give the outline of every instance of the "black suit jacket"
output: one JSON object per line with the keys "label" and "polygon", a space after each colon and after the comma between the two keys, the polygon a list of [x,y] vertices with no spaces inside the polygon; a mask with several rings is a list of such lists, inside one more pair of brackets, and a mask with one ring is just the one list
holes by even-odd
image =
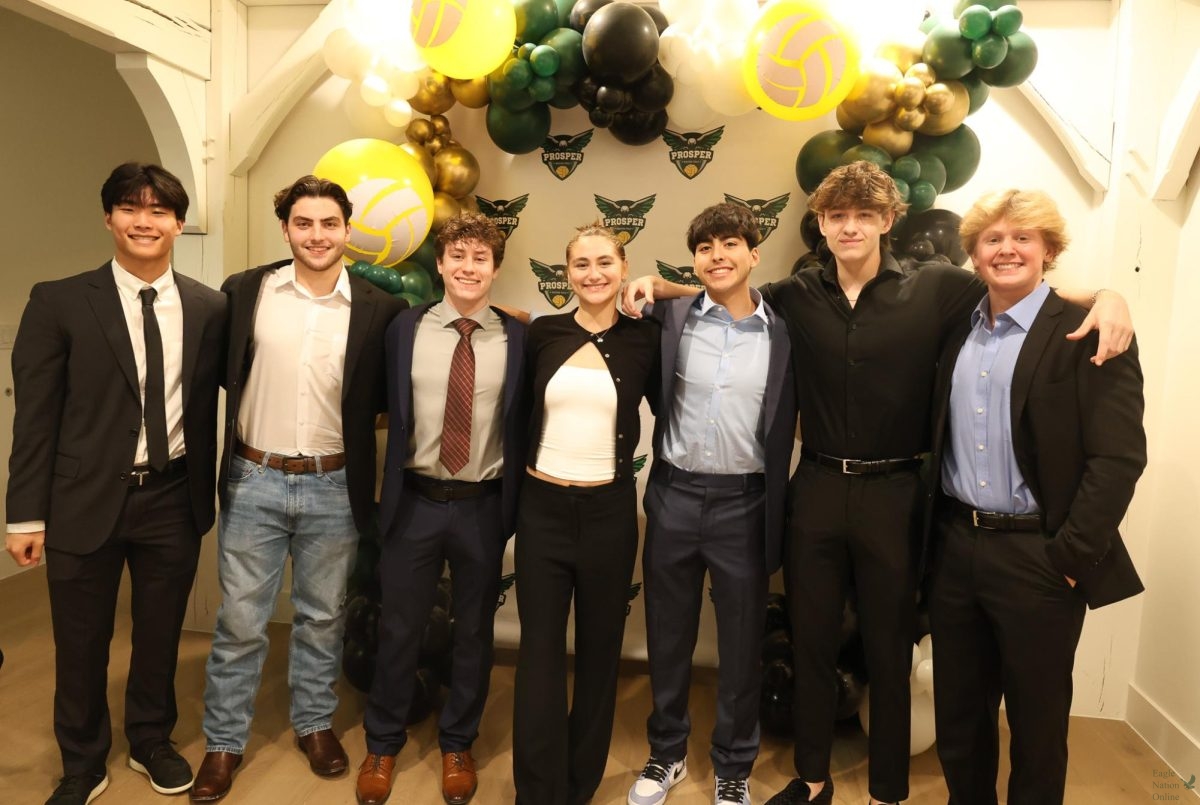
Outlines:
{"label": "black suit jacket", "polygon": [[[769,325],[770,355],[762,423],[764,436],[766,500],[766,567],[768,576],[780,568],[788,480],[797,414],[792,363],[790,356],[790,341],[785,323],[767,306]],[[673,401],[676,365],[680,343],[687,317],[697,297],[692,296],[655,303],[651,309],[651,315],[662,323],[661,344],[661,381],[658,385],[659,399],[652,406],[657,413],[653,438],[656,460],[661,453]]]}
{"label": "black suit jacket", "polygon": [[[411,438],[414,425],[411,382],[416,330],[419,321],[435,303],[428,303],[400,314],[386,332],[387,393],[389,424],[380,511],[380,533],[387,540],[393,522],[399,513],[412,504],[414,493],[404,486],[404,472],[411,454]],[[529,414],[523,397],[524,383],[525,326],[498,309],[492,308],[501,318],[507,336],[505,377],[502,401],[503,421],[502,526],[503,538],[507,539],[515,532],[517,499],[521,481],[525,473],[525,428]]]}
{"label": "black suit jacket", "polygon": [[[383,350],[383,334],[394,316],[407,307],[405,302],[388,294],[366,281],[350,275],[351,306],[343,376],[341,415],[349,499],[356,527],[361,533],[370,529],[374,511],[376,466],[375,415],[385,409]],[[221,288],[229,299],[230,331],[225,383],[226,396],[224,449],[221,464],[219,489],[222,506],[227,504],[227,483],[243,390],[253,359],[253,339],[255,315],[261,286],[267,273],[289,264],[292,260],[283,260],[229,276]]]}
{"label": "black suit jacket", "polygon": [[[46,520],[46,547],[74,554],[89,554],[107,541],[116,524],[128,490],[128,474],[133,465],[143,411],[133,349],[111,266],[108,261],[94,271],[34,285],[22,318],[12,356],[16,403],[7,505],[8,522]],[[183,313],[182,377],[184,438],[194,521],[198,534],[207,533],[214,519],[216,401],[226,316],[225,297],[179,272],[174,273]]]}
{"label": "black suit jacket", "polygon": [[[1142,422],[1143,410],[1142,378],[1135,342],[1127,352],[1096,367],[1088,361],[1096,351],[1098,334],[1073,343],[1064,337],[1079,326],[1087,312],[1064,301],[1051,291],[1026,337],[1014,369],[1010,399],[1014,448],[1017,463],[1043,514],[1048,535],[1046,551],[1055,568],[1072,578],[1092,609],[1138,594],[1144,589],[1118,530],[1146,461],[1146,441]],[[935,481],[930,499],[939,498],[941,457],[947,435],[950,391],[955,360],[970,328],[966,320],[945,346],[939,365],[935,402]]]}

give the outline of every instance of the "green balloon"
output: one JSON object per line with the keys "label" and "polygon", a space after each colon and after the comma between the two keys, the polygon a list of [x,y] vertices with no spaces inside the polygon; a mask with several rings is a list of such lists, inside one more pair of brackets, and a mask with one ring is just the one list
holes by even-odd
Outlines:
{"label": "green balloon", "polygon": [[543,102],[549,102],[555,97],[557,90],[557,85],[552,77],[538,76],[533,81],[528,89],[529,93],[536,101]]}
{"label": "green balloon", "polygon": [[919,25],[918,28],[921,32],[927,34],[939,23],[940,19],[932,14],[927,15]]}
{"label": "green balloon", "polygon": [[490,99],[493,104],[498,104],[514,111],[519,111],[530,107],[536,102],[526,89],[515,89],[510,87],[504,77],[497,77],[490,75],[487,81]]}
{"label": "green balloon", "polygon": [[436,254],[435,235],[431,233],[420,245],[414,252],[407,257],[405,262],[415,263],[424,267],[431,275],[436,273]]}
{"label": "green balloon", "polygon": [[981,70],[979,74],[983,81],[994,87],[1012,87],[1023,83],[1032,73],[1037,63],[1038,54],[1036,45],[1031,37],[1023,31],[1018,31],[1007,38],[1008,52],[1004,59],[998,66],[991,69]]}
{"label": "green balloon", "polygon": [[560,62],[555,77],[572,85],[586,74],[586,65],[584,61],[582,50],[582,34],[578,31],[568,27],[562,27],[552,31],[541,40],[540,44],[549,46],[559,54]]}
{"label": "green balloon", "polygon": [[372,266],[372,264],[366,261],[355,261],[346,270],[353,276],[362,278]]}
{"label": "green balloon", "polygon": [[860,144],[847,149],[842,155],[841,164],[846,165],[858,161],[868,161],[887,171],[891,169],[893,161],[890,155],[881,148],[866,144]]}
{"label": "green balloon", "polygon": [[528,60],[533,50],[536,46],[536,44],[531,42],[526,42],[517,49],[516,58],[523,60]]}
{"label": "green balloon", "polygon": [[928,153],[918,153],[915,149],[909,153],[918,163],[920,167],[919,179],[928,183],[934,187],[935,194],[942,192],[945,187],[947,179],[947,173],[945,165],[940,158]]}
{"label": "green balloon", "polygon": [[405,261],[395,267],[395,272],[400,276],[403,292],[409,293],[422,299],[428,299],[432,291],[432,282],[429,275],[424,267],[415,263]]}
{"label": "green balloon", "polygon": [[988,34],[992,26],[992,12],[985,6],[976,4],[966,8],[958,18],[958,25],[961,35],[970,40],[977,40]]}
{"label": "green balloon", "polygon": [[859,136],[840,129],[834,129],[821,132],[808,139],[799,151],[796,161],[795,170],[797,181],[806,194],[812,194],[827,174],[841,163],[842,154],[848,149],[862,143]]}
{"label": "green balloon", "polygon": [[397,297],[404,299],[408,304],[410,308],[414,308],[425,303],[426,300],[412,293],[402,291],[392,294]]}
{"label": "green balloon", "polygon": [[990,10],[995,10],[1006,4],[1011,2],[1011,0],[958,0],[953,11],[953,16],[957,18],[968,8],[974,5],[981,5]]}
{"label": "green balloon", "polygon": [[1023,20],[1023,12],[1014,5],[1006,5],[992,12],[992,22],[991,29],[993,33],[1006,37],[1011,36],[1019,30]]}
{"label": "green balloon", "polygon": [[551,116],[547,104],[537,103],[524,110],[512,110],[494,102],[487,107],[486,128],[491,139],[500,149],[512,154],[530,153],[541,146],[550,132]]}
{"label": "green balloon", "polygon": [[909,202],[911,189],[909,183],[905,180],[893,176],[893,181],[898,191],[901,201]]}
{"label": "green balloon", "polygon": [[989,96],[990,90],[988,85],[974,72],[958,80],[964,85],[968,92],[969,98],[969,104],[968,115],[973,114],[985,103]]}
{"label": "green balloon", "polygon": [[940,81],[960,78],[970,72],[975,66],[971,58],[971,41],[962,37],[957,22],[942,22],[935,26],[927,35],[922,52],[922,61],[930,66]]}
{"label": "green balloon", "polygon": [[534,47],[529,57],[530,66],[537,76],[546,77],[555,75],[561,65],[561,57],[557,51],[549,45],[542,44]]}
{"label": "green balloon", "polygon": [[909,199],[910,207],[910,212],[921,212],[931,208],[938,194],[933,185],[926,181],[922,180],[915,183],[911,186]]}
{"label": "green balloon", "polygon": [[912,152],[923,154],[930,154],[939,158],[945,166],[947,177],[945,186],[941,192],[951,192],[961,187],[973,176],[979,165],[981,154],[980,142],[974,132],[964,124],[948,134],[934,137],[919,134],[915,137]]}
{"label": "green balloon", "polygon": [[517,41],[522,42],[537,42],[550,31],[559,26],[559,10],[554,0],[514,0],[513,5],[516,16]]}
{"label": "green balloon", "polygon": [[1007,55],[1008,49],[1008,41],[1003,37],[993,33],[989,33],[973,43],[971,49],[973,62],[980,68],[987,69],[996,67],[1002,63]]}
{"label": "green balloon", "polygon": [[557,25],[560,29],[569,27],[571,10],[575,3],[575,0],[555,0],[556,6],[558,10],[558,20]]}
{"label": "green balloon", "polygon": [[560,82],[556,82],[556,89],[553,97],[547,102],[553,107],[559,109],[569,109],[573,108],[579,104],[579,100],[570,87],[570,85],[565,85]]}
{"label": "green balloon", "polygon": [[402,289],[401,277],[392,269],[379,266],[373,266],[365,273],[365,278],[373,284],[388,293],[394,293]]}
{"label": "green balloon", "polygon": [[912,155],[904,155],[895,160],[892,167],[892,175],[894,180],[898,183],[902,181],[909,183],[913,182],[920,178],[921,170],[920,163]]}
{"label": "green balloon", "polygon": [[533,79],[533,72],[528,62],[517,58],[511,58],[502,67],[503,81],[508,89],[519,90],[527,88]]}

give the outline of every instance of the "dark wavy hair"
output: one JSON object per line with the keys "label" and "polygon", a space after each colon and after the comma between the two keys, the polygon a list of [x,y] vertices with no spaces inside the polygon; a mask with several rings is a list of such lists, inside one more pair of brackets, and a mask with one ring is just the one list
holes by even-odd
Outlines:
{"label": "dark wavy hair", "polygon": [[172,210],[179,221],[185,220],[189,204],[189,198],[180,181],[175,175],[158,165],[149,163],[127,162],[114,169],[102,186],[100,193],[104,212],[110,214],[115,206],[124,203],[142,205],[148,196],[155,202]]}
{"label": "dark wavy hair", "polygon": [[348,223],[352,215],[353,205],[343,187],[330,180],[320,178],[310,174],[301,177],[291,184],[276,193],[273,200],[275,213],[278,219],[285,223],[289,220],[291,210],[297,200],[303,197],[324,198],[331,198],[337,203],[343,214],[343,222]]}

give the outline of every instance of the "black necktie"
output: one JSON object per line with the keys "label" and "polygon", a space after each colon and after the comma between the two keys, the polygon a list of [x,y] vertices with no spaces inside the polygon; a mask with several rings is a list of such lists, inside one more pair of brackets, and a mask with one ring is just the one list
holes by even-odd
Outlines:
{"label": "black necktie", "polygon": [[146,430],[149,462],[152,468],[160,472],[167,468],[169,457],[165,407],[165,388],[163,346],[159,327],[153,306],[157,291],[152,287],[147,287],[138,292],[142,302],[143,325],[146,359],[144,422]]}

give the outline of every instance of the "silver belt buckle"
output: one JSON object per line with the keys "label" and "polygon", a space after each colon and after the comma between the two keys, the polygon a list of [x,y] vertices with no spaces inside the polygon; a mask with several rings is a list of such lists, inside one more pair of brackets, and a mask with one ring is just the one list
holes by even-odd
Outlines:
{"label": "silver belt buckle", "polygon": [[843,474],[851,475],[855,475],[857,473],[852,472],[849,466],[851,459],[841,458],[842,464],[842,470]]}
{"label": "silver belt buckle", "polygon": [[136,476],[137,480],[137,486],[142,487],[146,478],[149,474],[149,470],[131,470],[130,475],[132,476]]}
{"label": "silver belt buckle", "polygon": [[980,527],[978,519],[978,514],[979,514],[978,510],[972,509],[972,523],[975,528],[979,528]]}

